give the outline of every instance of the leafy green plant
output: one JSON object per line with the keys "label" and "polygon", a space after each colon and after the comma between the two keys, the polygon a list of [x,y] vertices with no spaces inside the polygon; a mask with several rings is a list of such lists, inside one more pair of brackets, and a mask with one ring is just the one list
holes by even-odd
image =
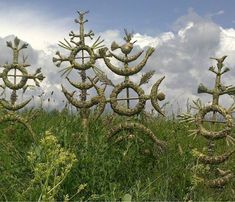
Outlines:
{"label": "leafy green plant", "polygon": [[22,194],[20,198],[29,200],[46,201],[55,201],[57,195],[60,190],[60,187],[66,178],[72,167],[77,161],[75,154],[61,147],[56,136],[51,133],[52,132],[47,131],[42,139],[38,145],[33,146],[29,152],[27,157],[31,167],[33,177],[28,187]]}

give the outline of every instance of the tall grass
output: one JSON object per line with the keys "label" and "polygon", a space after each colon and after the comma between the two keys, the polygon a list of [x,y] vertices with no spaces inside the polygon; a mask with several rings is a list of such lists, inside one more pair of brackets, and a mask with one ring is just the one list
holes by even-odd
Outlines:
{"label": "tall grass", "polygon": [[[56,200],[95,200],[100,201],[121,200],[125,195],[129,194],[134,201],[152,200],[167,201],[181,201],[187,199],[189,194],[195,200],[235,200],[234,195],[234,190],[235,184],[234,180],[228,187],[214,191],[206,189],[201,186],[190,192],[192,185],[192,174],[191,169],[195,164],[195,160],[191,153],[193,148],[202,148],[205,143],[200,137],[194,140],[188,136],[188,130],[194,125],[189,125],[179,124],[177,120],[168,120],[157,117],[151,117],[147,120],[140,120],[154,132],[159,140],[167,141],[167,149],[163,151],[156,148],[150,140],[143,134],[133,131],[137,138],[117,143],[107,139],[107,134],[112,124],[110,114],[103,115],[100,119],[95,122],[91,122],[88,133],[89,141],[87,146],[85,143],[85,132],[82,128],[79,116],[69,113],[66,111],[60,112],[56,111],[48,112],[41,110],[38,115],[32,122],[32,126],[37,135],[37,139],[34,143],[28,133],[21,125],[16,124],[12,125],[7,123],[0,126],[0,200],[6,201],[15,200],[20,200],[21,193],[27,188],[34,177],[34,173],[30,166],[30,163],[27,157],[31,148],[40,144],[40,140],[45,136],[45,131],[50,130],[56,137],[61,147],[76,154],[77,161],[73,166],[65,179],[56,195]],[[234,155],[228,166],[234,173],[235,169]],[[114,117],[113,124],[120,122],[122,118],[118,117]],[[138,137],[144,140],[144,142],[139,141]],[[223,142],[218,147],[224,147]]]}

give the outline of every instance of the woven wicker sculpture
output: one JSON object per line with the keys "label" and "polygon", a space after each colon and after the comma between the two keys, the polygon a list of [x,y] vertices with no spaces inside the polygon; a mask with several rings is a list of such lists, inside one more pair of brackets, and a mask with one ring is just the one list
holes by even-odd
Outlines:
{"label": "woven wicker sculpture", "polygon": [[[140,63],[135,66],[130,66],[129,62],[130,63],[136,60],[141,56],[144,51],[141,51],[136,54],[132,56],[129,56],[133,49],[134,42],[131,41],[134,34],[128,33],[125,29],[125,35],[124,39],[126,43],[120,46],[114,41],[111,46],[111,51],[108,51],[108,48],[103,48],[99,50],[100,54],[103,58],[105,63],[110,70],[116,74],[120,75],[125,77],[124,81],[117,85],[115,85],[110,96],[110,99],[106,99],[106,102],[110,102],[113,111],[120,115],[129,117],[131,116],[138,115],[145,108],[146,101],[150,99],[153,106],[159,113],[163,115],[163,114],[157,100],[164,100],[166,96],[162,93],[158,92],[158,88],[164,77],[160,78],[153,86],[150,95],[145,95],[144,91],[141,87],[141,85],[147,83],[154,73],[154,71],[150,71],[143,75],[138,85],[130,80],[130,76],[134,75],[141,71],[147,62],[148,58],[151,56],[154,51],[154,48],[148,48],[144,57]],[[143,124],[136,122],[127,121],[116,126],[111,129],[109,133],[109,138],[114,138],[120,131],[127,130],[138,130],[147,135],[156,144],[161,147],[165,147],[165,142],[158,140],[150,129],[146,128]],[[123,67],[120,68],[113,65],[110,61],[109,57],[113,57],[123,64]],[[134,90],[139,96],[135,98],[131,98],[129,95],[129,90],[130,88]],[[118,94],[123,90],[126,90],[126,98],[118,98]],[[130,100],[138,100],[138,102],[134,108],[130,108]],[[115,50],[120,49],[123,56],[116,55],[115,53],[111,52]],[[125,107],[117,102],[121,100],[127,100],[127,104]],[[117,138],[120,140],[120,136]],[[121,139],[125,139],[124,137]]]}
{"label": "woven wicker sculpture", "polygon": [[[29,74],[26,68],[31,65],[25,63],[27,58],[23,56],[23,63],[19,64],[19,54],[21,50],[27,48],[28,44],[24,43],[20,45],[20,41],[16,36],[13,43],[10,41],[7,42],[7,47],[11,48],[13,52],[13,62],[10,64],[6,64],[2,65],[3,70],[0,76],[4,84],[0,86],[5,93],[6,88],[11,90],[10,100],[9,101],[3,98],[0,99],[0,105],[8,111],[8,113],[0,118],[0,123],[10,121],[18,122],[24,125],[28,129],[30,133],[34,136],[34,132],[28,122],[30,120],[22,117],[16,112],[23,108],[30,102],[32,98],[29,99],[20,103],[16,103],[18,96],[17,91],[22,89],[24,93],[29,85],[27,85],[27,81],[30,79],[34,80],[36,86],[40,86],[39,82],[45,78],[41,72],[41,68],[38,68],[34,74]],[[18,77],[20,81],[18,83]]]}
{"label": "woven wicker sculpture", "polygon": [[[74,97],[75,92],[71,93],[62,85],[62,90],[65,96],[70,103],[75,107],[80,109],[80,115],[83,121],[83,127],[87,128],[88,126],[89,108],[96,106],[95,119],[96,119],[101,115],[104,110],[105,106],[105,101],[104,90],[96,86],[96,84],[99,80],[98,75],[91,79],[87,74],[85,70],[93,69],[95,74],[102,74],[102,71],[98,69],[95,65],[96,60],[101,57],[94,51],[102,47],[101,43],[104,41],[100,41],[100,37],[98,37],[91,47],[85,44],[85,38],[88,37],[92,40],[94,35],[93,31],[89,31],[88,33],[84,33],[84,24],[88,21],[84,19],[84,15],[89,12],[78,12],[80,18],[74,21],[80,25],[80,34],[75,34],[72,30],[69,35],[70,37],[70,43],[64,38],[65,42],[60,41],[59,46],[71,52],[69,56],[62,56],[59,51],[55,54],[59,57],[54,57],[53,61],[59,68],[62,62],[68,62],[69,66],[62,70],[63,74],[67,74],[66,79],[70,84],[81,92],[80,96],[80,100]],[[81,82],[76,82],[72,81],[69,75],[72,70],[77,70],[81,77]],[[94,87],[98,95],[87,101],[87,92],[90,88]],[[78,38],[78,41],[74,40]]]}
{"label": "woven wicker sculpture", "polygon": [[[235,106],[234,104],[228,109],[222,107],[219,103],[219,96],[226,94],[231,95],[235,95],[235,87],[231,86],[224,86],[221,82],[221,76],[225,73],[229,71],[229,68],[225,67],[223,63],[226,57],[226,56],[220,58],[214,58],[217,62],[217,69],[213,66],[208,69],[216,75],[214,89],[209,89],[202,84],[199,85],[198,89],[198,93],[206,93],[212,95],[213,99],[211,105],[207,106],[203,105],[200,100],[194,102],[195,106],[194,108],[199,112],[194,116],[190,114],[184,114],[180,115],[182,122],[194,122],[196,125],[196,129],[191,131],[191,135],[195,136],[200,135],[208,140],[208,154],[205,154],[196,150],[193,151],[193,153],[197,158],[199,163],[205,166],[207,165],[209,167],[208,172],[203,176],[197,176],[201,178],[205,185],[212,188],[216,188],[225,186],[231,179],[233,175],[231,171],[224,171],[216,166],[226,162],[229,158],[235,151],[234,149],[221,155],[220,154],[216,154],[215,149],[216,141],[222,139],[226,140],[227,144],[234,144],[235,139],[231,136],[231,130],[233,125],[233,121],[232,114],[235,110]],[[216,114],[220,114],[224,119],[224,129],[217,131],[212,131],[206,128],[202,123],[207,122],[213,125],[216,123],[221,123],[221,121],[217,121]],[[213,113],[212,119],[207,121],[204,117],[211,112]]]}

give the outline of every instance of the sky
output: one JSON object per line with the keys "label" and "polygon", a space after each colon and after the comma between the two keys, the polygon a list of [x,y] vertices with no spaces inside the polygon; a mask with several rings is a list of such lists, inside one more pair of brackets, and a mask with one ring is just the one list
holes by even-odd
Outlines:
{"label": "sky", "polygon": [[[224,82],[229,85],[234,83],[235,73],[235,17],[234,13],[235,1],[231,0],[224,1],[220,0],[150,0],[146,1],[122,0],[117,1],[111,0],[101,0],[97,1],[87,0],[62,0],[58,1],[52,0],[49,1],[43,0],[38,1],[34,0],[0,0],[0,65],[11,60],[11,52],[5,45],[7,40],[11,40],[16,36],[30,45],[24,53],[28,55],[28,59],[32,66],[29,70],[33,71],[40,66],[47,79],[42,82],[41,89],[37,89],[38,94],[45,91],[45,99],[49,98],[51,91],[55,91],[52,99],[56,101],[44,105],[50,108],[62,108],[65,99],[61,91],[61,83],[67,86],[65,78],[61,77],[58,68],[52,63],[52,58],[58,50],[63,51],[58,45],[58,41],[62,41],[65,38],[69,39],[69,32],[72,30],[76,32],[79,30],[78,24],[74,23],[74,19],[78,17],[77,11],[90,11],[85,17],[88,21],[85,26],[87,31],[92,29],[95,33],[95,37],[101,36],[104,40],[104,44],[109,48],[113,40],[123,44],[124,28],[134,32],[135,46],[135,50],[146,49],[151,46],[156,49],[154,53],[149,59],[142,72],[137,75],[132,77],[133,81],[139,81],[141,74],[154,69],[156,73],[147,85],[142,87],[148,94],[154,82],[162,76],[167,76],[159,89],[166,94],[166,100],[161,103],[168,102],[177,110],[179,108],[184,109],[188,99],[192,100],[200,98],[206,103],[211,100],[210,96],[202,94],[197,94],[197,88],[200,82],[212,88],[214,75],[208,71],[208,68],[216,63],[209,57],[221,57],[228,54],[225,64],[232,70],[225,77]],[[122,82],[123,79],[114,75],[101,62],[97,62],[109,77],[113,79],[115,84]],[[224,105],[230,105],[228,97],[224,96],[221,101]],[[74,75],[70,75],[75,79],[78,78]],[[151,108],[150,103],[148,103],[148,108]],[[110,88],[107,92],[111,92]]]}

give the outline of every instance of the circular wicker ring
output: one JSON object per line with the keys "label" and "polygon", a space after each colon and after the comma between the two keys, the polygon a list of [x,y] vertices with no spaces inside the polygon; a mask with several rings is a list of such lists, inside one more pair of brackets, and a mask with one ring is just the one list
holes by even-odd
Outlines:
{"label": "circular wicker ring", "polygon": [[[86,70],[90,68],[95,62],[95,55],[93,51],[89,46],[83,45],[84,46],[80,46],[73,49],[71,53],[69,58],[71,59],[69,61],[70,63],[73,67],[75,69],[82,70]],[[90,57],[89,56],[90,60],[89,61],[83,64],[81,64],[77,63],[75,59],[76,59],[77,54],[81,51],[83,50],[87,51]]]}
{"label": "circular wicker ring", "polygon": [[[111,106],[114,111],[115,112],[121,115],[131,116],[136,114],[140,113],[143,108],[144,108],[146,100],[145,97],[144,91],[137,85],[130,81],[126,81],[128,82],[123,82],[115,87],[112,92],[110,96],[110,100]],[[131,108],[131,109],[118,105],[118,101],[117,97],[120,92],[126,88],[131,88],[137,93],[139,97],[139,101],[134,108]]]}
{"label": "circular wicker ring", "polygon": [[[9,66],[4,69],[2,74],[2,78],[6,86],[11,89],[16,90],[23,88],[27,82],[28,78],[28,73],[26,69],[22,67],[16,66]],[[15,69],[21,72],[22,73],[22,77],[19,83],[15,84],[10,81],[8,77],[8,74],[10,70],[13,70],[11,69]]]}
{"label": "circular wicker ring", "polygon": [[[226,109],[221,106],[217,105],[210,105],[205,107],[204,107],[201,109],[199,111],[196,115],[196,119],[195,121],[198,128],[200,134],[208,139],[219,139],[224,137],[229,134],[232,128],[233,123],[233,119],[231,113],[229,113]],[[210,131],[203,127],[203,119],[208,112],[217,112],[222,115],[225,119],[226,120],[226,124],[225,129],[218,131]]]}

